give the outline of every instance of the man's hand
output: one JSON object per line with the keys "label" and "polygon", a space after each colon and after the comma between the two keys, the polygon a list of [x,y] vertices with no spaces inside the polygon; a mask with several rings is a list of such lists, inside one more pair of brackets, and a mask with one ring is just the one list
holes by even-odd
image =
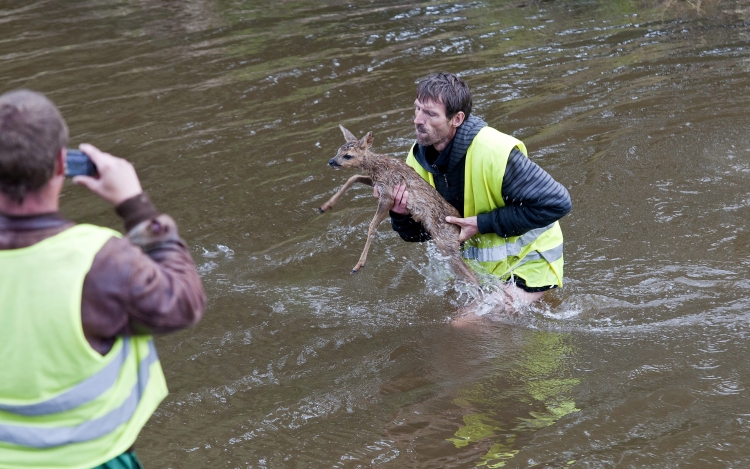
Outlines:
{"label": "man's hand", "polygon": [[90,157],[97,169],[98,176],[94,177],[84,176],[75,176],[72,181],[76,184],[84,186],[115,206],[143,192],[136,171],[130,162],[101,151],[92,145],[88,144],[82,144],[78,147]]}
{"label": "man's hand", "polygon": [[475,216],[467,218],[460,218],[450,216],[446,217],[446,222],[458,225],[461,229],[459,237],[459,242],[463,242],[467,240],[477,233],[478,231],[477,217]]}
{"label": "man's hand", "polygon": [[[406,186],[402,184],[398,184],[393,188],[394,206],[390,209],[395,213],[403,215],[407,215],[410,213],[407,207],[408,197],[408,191],[406,190]],[[373,194],[375,198],[379,198],[380,196],[377,186],[373,186]]]}

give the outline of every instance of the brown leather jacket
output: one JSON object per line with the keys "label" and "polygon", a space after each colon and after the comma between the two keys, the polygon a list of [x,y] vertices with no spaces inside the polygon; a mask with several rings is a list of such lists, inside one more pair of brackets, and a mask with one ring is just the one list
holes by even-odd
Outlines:
{"label": "brown leather jacket", "polygon": [[[115,208],[117,213],[124,219],[127,237],[109,239],[95,257],[90,270],[83,281],[81,315],[84,334],[91,346],[103,355],[110,350],[117,336],[171,332],[195,325],[202,317],[206,300],[202,285],[186,244],[178,235],[176,224],[171,217],[159,213],[145,193],[127,200]],[[32,245],[75,225],[56,213],[24,217],[7,216],[0,213],[0,250],[18,249]]]}

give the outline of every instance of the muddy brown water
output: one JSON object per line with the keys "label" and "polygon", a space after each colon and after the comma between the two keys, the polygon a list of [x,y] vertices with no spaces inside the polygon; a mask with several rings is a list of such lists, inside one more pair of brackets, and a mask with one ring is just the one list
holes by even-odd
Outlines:
{"label": "muddy brown water", "polygon": [[[176,218],[201,273],[209,301],[205,319],[196,329],[156,339],[171,393],[142,432],[136,447],[147,468],[742,467],[750,466],[750,301],[748,297],[750,257],[750,116],[750,28],[742,10],[679,16],[627,1],[483,2],[458,3],[379,1],[322,2],[194,1],[0,2],[0,80],[2,91],[25,87],[48,93],[67,117],[74,145],[86,140],[134,162],[145,187],[160,208]],[[439,69],[460,73],[473,89],[476,113],[497,128],[524,140],[533,158],[571,191],[574,209],[563,221],[566,284],[537,308],[476,331],[451,329],[446,320],[462,304],[432,246],[405,244],[383,223],[363,272],[350,276],[376,205],[367,187],[354,188],[331,214],[314,212],[350,175],[325,165],[343,140],[338,123],[360,135],[373,130],[376,150],[402,158],[413,139],[411,119],[416,79]],[[72,219],[120,228],[112,210],[79,187],[65,188],[62,212]]]}

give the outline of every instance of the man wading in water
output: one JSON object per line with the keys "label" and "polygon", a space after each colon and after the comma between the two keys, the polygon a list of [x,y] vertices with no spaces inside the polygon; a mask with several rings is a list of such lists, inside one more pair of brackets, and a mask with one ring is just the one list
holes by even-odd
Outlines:
{"label": "man wading in water", "polygon": [[[417,140],[410,150],[406,162],[437,189],[440,194],[461,213],[463,218],[447,217],[446,221],[460,226],[463,256],[478,273],[494,275],[504,282],[502,290],[506,311],[539,300],[547,291],[563,284],[563,239],[558,220],[571,210],[570,196],[565,188],[526,156],[526,148],[521,141],[491,128],[481,118],[471,115],[472,100],[468,85],[453,73],[436,73],[423,79],[418,83],[414,122]],[[421,224],[412,219],[406,207],[409,195],[404,186],[395,186],[394,191],[395,204],[390,213],[393,228],[405,241],[420,242],[431,239]]]}

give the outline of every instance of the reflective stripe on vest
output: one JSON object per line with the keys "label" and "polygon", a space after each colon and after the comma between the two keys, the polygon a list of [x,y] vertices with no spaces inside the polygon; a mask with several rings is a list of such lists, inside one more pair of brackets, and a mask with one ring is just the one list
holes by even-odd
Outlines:
{"label": "reflective stripe on vest", "polygon": [[94,400],[114,385],[119,376],[122,367],[128,355],[130,348],[130,338],[124,338],[123,344],[117,356],[101,370],[94,375],[76,385],[60,395],[38,403],[25,405],[8,405],[0,404],[0,410],[20,415],[31,416],[36,416],[61,412],[69,410]]}
{"label": "reflective stripe on vest", "polygon": [[563,253],[563,248],[562,244],[557,247],[547,251],[541,252],[536,251],[532,251],[529,253],[516,264],[511,268],[513,269],[517,268],[529,262],[543,259],[549,263],[551,263],[561,258]]}
{"label": "reflective stripe on vest", "polygon": [[[0,424],[0,441],[13,444],[41,449],[92,440],[106,435],[131,419],[150,379],[150,366],[159,360],[154,343],[152,339],[148,341],[149,353],[140,362],[138,368],[138,378],[129,395],[121,405],[101,417],[87,421],[75,427],[35,427],[5,424]],[[44,402],[23,406],[2,406],[3,410],[24,415],[39,415],[43,413],[53,413],[74,408],[94,399],[113,386],[130,350],[130,338],[125,338],[120,355],[111,362],[117,364],[113,380],[111,363],[95,375],[61,395]],[[91,379],[97,388],[96,392],[85,389],[85,385],[91,385]]]}
{"label": "reflective stripe on vest", "polygon": [[[531,244],[535,241],[545,232],[553,227],[554,223],[545,227],[534,229],[525,233],[512,242],[504,243],[500,245],[483,248],[472,246],[466,247],[463,252],[463,257],[467,259],[474,259],[480,262],[497,262],[505,260],[508,256],[518,256],[525,247]],[[542,257],[549,262],[559,259],[562,255],[562,243],[558,246],[548,251],[549,255],[542,254]]]}

